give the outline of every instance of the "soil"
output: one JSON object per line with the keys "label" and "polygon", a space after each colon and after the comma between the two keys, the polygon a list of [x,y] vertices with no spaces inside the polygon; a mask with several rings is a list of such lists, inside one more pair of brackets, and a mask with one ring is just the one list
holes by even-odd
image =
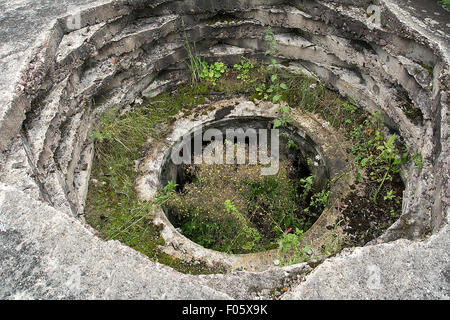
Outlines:
{"label": "soil", "polygon": [[[377,204],[374,202],[372,197],[368,197],[367,194],[373,194],[377,186],[368,184],[363,195],[353,192],[345,199],[341,205],[345,208],[342,213],[342,221],[341,226],[347,235],[347,239],[344,246],[348,247],[357,246],[362,246],[375,239],[381,235],[386,230],[397,220],[400,215],[402,209],[401,198],[402,193],[404,189],[404,185],[399,175],[395,175],[392,182],[388,181],[382,189],[378,198]],[[391,200],[384,199],[384,195],[388,190],[392,190],[396,197]]]}

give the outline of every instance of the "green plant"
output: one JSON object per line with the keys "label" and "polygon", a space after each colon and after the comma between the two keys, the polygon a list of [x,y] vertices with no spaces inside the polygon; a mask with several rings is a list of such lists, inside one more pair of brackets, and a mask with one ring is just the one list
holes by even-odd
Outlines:
{"label": "green plant", "polygon": [[269,73],[270,84],[261,84],[256,90],[259,96],[265,100],[271,99],[274,104],[282,99],[282,90],[288,90],[288,86],[284,83],[281,83],[279,80],[278,70],[281,68],[277,61],[274,57],[278,51],[278,44],[275,38],[275,36],[270,26],[269,26],[266,32],[265,38],[267,50],[265,51],[265,55],[270,57],[270,63],[266,68]]}
{"label": "green plant", "polygon": [[386,141],[384,141],[377,146],[377,150],[380,150],[381,152],[379,155],[374,161],[380,161],[384,166],[385,172],[383,178],[376,180],[380,183],[374,195],[374,202],[377,203],[377,197],[386,179],[392,180],[392,173],[398,173],[400,170],[400,165],[404,162],[403,158],[397,156],[396,149],[394,143],[395,143],[396,135],[394,134]]}
{"label": "green plant", "polygon": [[201,63],[201,67],[200,78],[212,83],[214,86],[217,84],[217,80],[226,72],[227,68],[227,66],[222,62],[216,62],[210,65],[206,61],[202,61]]}
{"label": "green plant", "polygon": [[261,238],[260,233],[254,227],[250,227],[246,219],[237,209],[230,200],[226,200],[225,203],[226,212],[230,214],[240,223],[241,227],[240,233],[231,241],[230,248],[235,244],[235,242],[239,241],[239,237],[242,235],[245,239],[241,246],[245,251],[251,251],[257,244]]}
{"label": "green plant", "polygon": [[439,3],[445,7],[448,7],[446,8],[450,9],[450,0],[438,0],[438,4]]}
{"label": "green plant", "polygon": [[300,242],[304,240],[304,232],[301,230],[297,228],[294,233],[283,233],[279,240],[278,241],[279,247],[279,251],[284,254],[293,249],[298,249],[300,244]]}
{"label": "green plant", "polygon": [[419,153],[417,153],[412,156],[414,157],[412,157],[415,163],[415,168],[422,169],[423,167],[423,158],[421,154]]}
{"label": "green plant", "polygon": [[299,149],[298,145],[292,140],[289,140],[287,143],[287,147],[291,149]]}
{"label": "green plant", "polygon": [[256,93],[257,91],[258,96],[264,100],[268,100],[270,98],[274,91],[274,87],[272,86],[267,86],[267,88],[265,83],[262,83],[261,85],[256,88]]}
{"label": "green plant", "polygon": [[182,18],[182,25],[184,34],[185,42],[184,46],[188,56],[188,62],[186,63],[190,71],[191,76],[191,80],[194,84],[198,82],[202,79],[211,82],[215,86],[217,81],[227,69],[227,67],[224,63],[220,62],[216,62],[210,65],[205,61],[202,60],[197,52],[195,42],[191,45],[185,29],[184,21]]}
{"label": "green plant", "polygon": [[173,182],[174,181],[169,181],[167,185],[161,190],[163,191],[158,192],[155,202],[155,204],[160,205],[166,200],[169,199],[172,194],[175,193],[175,190],[178,185]]}
{"label": "green plant", "polygon": [[197,52],[195,42],[194,42],[192,46],[186,33],[184,19],[181,20],[182,24],[184,37],[185,41],[185,45],[184,46],[186,51],[188,55],[188,62],[186,63],[190,72],[191,76],[191,80],[194,84],[200,81],[203,68],[202,61],[200,57]]}
{"label": "green plant", "polygon": [[384,200],[392,200],[396,197],[393,193],[393,190],[391,190],[387,192],[386,196],[384,196]]}
{"label": "green plant", "polygon": [[311,207],[321,208],[325,208],[327,206],[328,202],[328,198],[330,194],[330,191],[324,190],[321,191],[313,195],[311,199],[310,206]]}
{"label": "green plant", "polygon": [[351,104],[345,103],[342,104],[342,105],[344,109],[351,113],[352,114],[356,113],[357,107]]}
{"label": "green plant", "polygon": [[92,136],[93,140],[101,143],[105,140],[111,140],[112,138],[112,136],[108,133],[103,133],[97,130],[94,130],[91,134],[91,138]]}
{"label": "green plant", "polygon": [[280,127],[284,126],[288,124],[292,121],[289,115],[291,112],[291,110],[289,106],[285,105],[277,109],[277,112],[280,116],[280,118],[274,121],[273,129],[276,129]]}
{"label": "green plant", "polygon": [[396,213],[394,209],[391,209],[390,212],[391,217],[394,218],[396,217]]}
{"label": "green plant", "polygon": [[236,78],[245,82],[249,80],[250,78],[250,72],[254,67],[253,63],[247,59],[243,57],[242,56],[240,64],[236,64],[235,63],[234,68],[238,73]]}
{"label": "green plant", "polygon": [[311,250],[311,245],[301,246],[304,241],[304,232],[296,227],[295,233],[286,232],[282,234],[278,241],[278,254],[281,261],[281,265],[289,265],[304,262],[310,259],[308,254]]}
{"label": "green plant", "polygon": [[377,198],[386,181],[393,181],[393,175],[400,173],[400,166],[408,160],[409,154],[407,151],[402,154],[395,145],[396,139],[396,134],[392,135],[386,140],[378,129],[383,125],[381,117],[378,113],[374,119],[374,123],[366,119],[362,125],[352,127],[351,135],[357,142],[352,151],[356,155],[355,162],[358,169],[357,180],[359,180],[364,171],[368,172],[369,179],[378,183],[373,195],[373,202],[377,205]]}
{"label": "green plant", "polygon": [[303,197],[306,198],[306,197],[311,191],[313,187],[314,181],[313,181],[315,177],[316,176],[312,175],[305,178],[300,179],[300,184],[303,188]]}

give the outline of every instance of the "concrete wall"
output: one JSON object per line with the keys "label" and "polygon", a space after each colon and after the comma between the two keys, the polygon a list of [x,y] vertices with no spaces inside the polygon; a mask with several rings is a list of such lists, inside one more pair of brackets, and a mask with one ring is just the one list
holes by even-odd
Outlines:
{"label": "concrete wall", "polygon": [[[344,95],[351,97],[372,113],[382,110],[392,131],[398,132],[414,152],[420,152],[424,160],[424,169],[404,168],[406,185],[402,217],[380,238],[379,242],[405,238],[420,240],[430,233],[437,233],[447,228],[449,201],[448,85],[449,81],[449,47],[448,26],[439,24],[428,25],[400,1],[380,0],[381,25],[373,25],[367,14],[368,1],[294,1],[292,6],[279,5],[282,1],[257,0],[203,1],[134,0],[130,1],[59,1],[42,8],[32,1],[25,1],[21,7],[9,1],[0,5],[1,30],[0,69],[3,77],[0,81],[0,182],[36,201],[41,201],[69,219],[78,218],[83,211],[92,157],[92,146],[89,133],[98,113],[113,106],[126,106],[143,94],[154,95],[186,80],[188,73],[182,61],[185,57],[182,19],[189,38],[197,42],[202,55],[213,60],[217,57],[228,62],[236,61],[241,55],[260,56],[264,49],[263,38],[268,25],[272,26],[280,45],[279,58],[290,62],[290,66],[309,71]],[[422,119],[409,119],[402,109],[400,96],[409,99],[422,115]],[[232,15],[235,22],[210,24],[218,13]],[[67,14],[68,5],[84,5],[79,13],[75,7]],[[432,75],[424,66],[433,67]]]}

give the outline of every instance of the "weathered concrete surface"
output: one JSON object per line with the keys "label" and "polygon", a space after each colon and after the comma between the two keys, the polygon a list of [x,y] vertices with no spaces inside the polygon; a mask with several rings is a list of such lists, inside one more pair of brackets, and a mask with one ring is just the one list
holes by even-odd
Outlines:
{"label": "weathered concrete surface", "polygon": [[397,2],[399,7],[400,7],[408,13],[409,18],[413,20],[416,25],[422,29],[422,31],[429,32],[438,37],[449,40],[450,36],[450,23],[447,15],[442,9],[442,5],[437,2],[439,1],[417,0],[398,0]]}
{"label": "weathered concrete surface", "polygon": [[10,299],[230,299],[229,295],[223,294],[204,285],[194,277],[181,274],[165,266],[149,261],[147,257],[115,241],[104,242],[93,235],[80,221],[54,209],[43,203],[34,200],[16,189],[0,184],[0,297]]}
{"label": "weathered concrete surface", "polygon": [[[0,73],[2,76],[0,79],[0,122],[6,121],[14,123],[16,121],[21,122],[24,118],[24,110],[27,102],[21,101],[12,111],[10,106],[15,103],[12,101],[18,97],[13,93],[22,73],[27,67],[27,63],[32,57],[33,48],[40,45],[45,41],[46,33],[52,26],[52,24],[57,17],[67,15],[72,12],[87,4],[98,4],[102,1],[85,0],[39,1],[22,0],[22,1],[7,0],[0,3]],[[4,116],[14,114],[13,119],[4,120]],[[10,130],[16,131],[11,124],[3,132]],[[2,142],[0,145],[2,149],[6,146]],[[0,126],[6,126],[2,122]]]}
{"label": "weathered concrete surface", "polygon": [[400,240],[375,246],[369,246],[343,252],[336,257],[327,260],[313,271],[304,282],[285,295],[282,299],[406,299],[439,299],[448,300],[450,296],[450,254],[449,250],[450,238],[450,230],[444,230],[423,242]]}
{"label": "weathered concrete surface", "polygon": [[149,261],[147,257],[116,241],[103,241],[98,238],[78,220],[39,201],[34,200],[24,193],[18,190],[0,183],[0,299],[222,299],[231,299],[270,298],[272,289],[288,285],[293,280],[311,269],[306,263],[282,269],[274,269],[259,273],[240,272],[223,275],[192,276],[182,274],[166,266]]}
{"label": "weathered concrete surface", "polygon": [[[83,212],[83,205],[92,157],[89,131],[96,112],[114,105],[126,105],[142,94],[157,94],[186,79],[186,69],[179,62],[185,58],[180,17],[185,17],[188,35],[195,41],[205,58],[212,59],[217,55],[228,62],[239,57],[240,52],[260,57],[267,24],[273,26],[280,44],[280,58],[290,62],[290,66],[308,71],[344,94],[353,98],[372,113],[382,109],[392,130],[401,134],[414,152],[420,152],[425,160],[423,169],[405,168],[406,187],[401,219],[371,246],[355,249],[331,259],[308,276],[306,281],[285,297],[290,298],[414,298],[423,297],[448,299],[448,225],[450,176],[448,93],[450,55],[448,36],[448,14],[433,3],[432,8],[423,12],[426,1],[419,1],[418,11],[409,1],[380,0],[383,26],[373,27],[367,23],[366,8],[371,0],[293,1],[293,7],[279,6],[286,1],[263,0],[203,1],[137,0],[93,1],[85,0],[57,1],[7,0],[0,3],[0,236],[2,240],[0,247],[0,298],[190,298],[254,297],[253,293],[281,286],[293,275],[308,271],[307,267],[299,266],[287,276],[282,268],[262,274],[240,273],[224,276],[193,277],[183,275],[155,263],[119,243],[101,241],[80,221],[74,218]],[[396,97],[403,94],[423,116],[422,124],[406,117]],[[367,260],[381,271],[381,288],[374,290],[367,288]],[[236,23],[210,25],[207,21],[219,11],[233,13],[237,18]],[[78,10],[71,7],[83,5],[79,28],[69,29],[65,16]],[[74,284],[77,271],[81,270],[81,291]],[[99,109],[91,111],[93,97]],[[328,282],[328,276],[339,282]]]}

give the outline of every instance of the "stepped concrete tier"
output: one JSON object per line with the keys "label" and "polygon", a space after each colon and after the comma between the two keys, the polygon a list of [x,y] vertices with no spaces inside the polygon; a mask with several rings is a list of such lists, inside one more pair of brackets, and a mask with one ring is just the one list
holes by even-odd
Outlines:
{"label": "stepped concrete tier", "polygon": [[[3,299],[26,298],[85,298],[216,299],[268,297],[274,289],[286,286],[289,290],[280,297],[292,299],[325,298],[433,298],[448,299],[450,295],[449,233],[450,169],[448,99],[450,52],[449,13],[433,1],[379,0],[376,6],[369,0],[294,0],[289,2],[278,0],[185,1],[165,0],[73,0],[57,1],[7,0],[0,3],[0,295]],[[402,216],[381,237],[363,247],[346,250],[320,264],[301,264],[283,268],[272,268],[259,272],[243,272],[203,276],[184,275],[157,263],[117,242],[100,240],[84,221],[83,212],[93,155],[90,131],[99,113],[113,106],[128,106],[144,96],[154,96],[186,81],[189,75],[182,61],[186,56],[184,45],[184,30],[206,60],[233,63],[243,56],[264,58],[264,36],[268,26],[272,26],[279,45],[278,57],[288,68],[309,73],[343,94],[353,99],[373,114],[382,109],[389,131],[399,133],[414,152],[423,155],[423,168],[405,167],[402,172],[406,187],[404,194]]]}

